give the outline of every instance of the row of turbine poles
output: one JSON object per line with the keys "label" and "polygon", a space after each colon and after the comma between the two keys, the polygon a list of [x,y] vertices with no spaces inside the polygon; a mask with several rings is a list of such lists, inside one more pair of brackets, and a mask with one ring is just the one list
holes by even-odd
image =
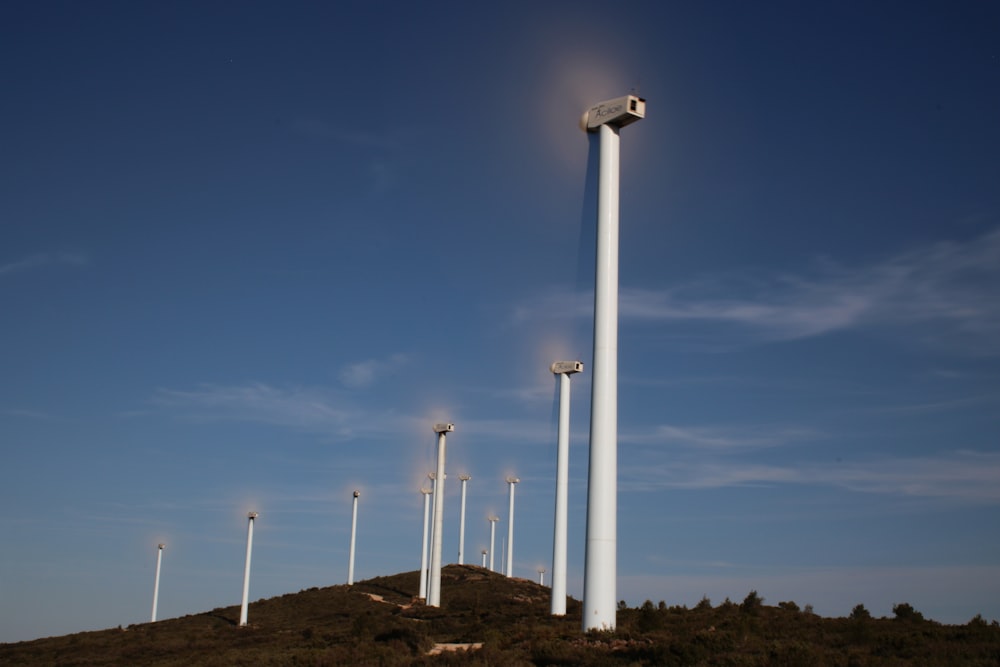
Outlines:
{"label": "row of turbine poles", "polygon": [[[582,361],[554,362],[549,369],[560,377],[560,397],[551,596],[551,614],[566,615],[566,578],[567,556],[569,422],[570,376],[583,370]],[[454,423],[440,423],[433,427],[438,436],[438,471],[427,474],[432,488],[420,488],[424,498],[419,595],[427,606],[440,606],[441,557],[444,504],[443,481],[448,475],[441,473],[446,455],[446,433],[454,432]],[[509,487],[508,529],[501,567],[507,577],[513,577],[515,487],[521,480],[515,476],[508,476],[505,480]],[[248,524],[244,573],[239,625],[246,626],[248,622],[249,587],[254,523],[260,513],[253,511],[247,514]],[[353,585],[360,490],[353,492],[347,585]],[[472,475],[460,474],[461,494],[458,564],[463,566],[465,557],[466,490]],[[488,570],[495,572],[495,548],[497,515],[489,515],[490,528],[489,549],[482,549],[482,567],[486,568],[489,556]],[[163,551],[167,545],[159,543],[157,551],[151,622],[156,622]],[[545,568],[538,568],[539,584],[544,585]],[[430,517],[433,502],[433,523]]]}
{"label": "row of turbine poles", "polygon": [[[619,129],[645,117],[645,100],[632,94],[593,105],[580,119],[581,130],[598,135],[599,151],[593,357],[583,614],[583,630],[614,630],[616,625],[617,534],[617,408],[619,229]],[[549,370],[560,377],[560,403],[552,573],[552,615],[564,615],[566,606],[566,546],[570,375],[583,370],[581,361],[555,362]],[[428,606],[440,606],[441,562],[446,445],[446,434],[455,430],[452,422],[433,425],[438,437],[437,465],[430,490],[422,489],[425,499],[420,592]],[[246,626],[253,530],[257,512],[249,512],[240,626]],[[512,576],[514,486],[520,481],[515,477],[507,477],[510,489],[506,574]],[[356,529],[359,492],[354,490],[348,584],[353,584]],[[156,621],[163,544],[158,545],[151,621]],[[470,476],[463,475],[459,562],[464,560],[465,486]],[[427,564],[429,502],[433,502],[429,568]],[[490,570],[493,564],[496,517],[491,516]],[[538,571],[543,584],[544,569]]]}

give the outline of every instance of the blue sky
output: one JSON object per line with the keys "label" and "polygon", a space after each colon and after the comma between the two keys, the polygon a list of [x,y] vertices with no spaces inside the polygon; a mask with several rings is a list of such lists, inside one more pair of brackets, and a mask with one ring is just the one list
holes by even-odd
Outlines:
{"label": "blue sky", "polygon": [[[618,598],[691,605],[759,592],[769,604],[788,599],[835,617],[862,603],[878,616],[904,601],[940,622],[1000,617],[1000,84],[999,11],[995,3],[637,3],[612,11],[607,3],[162,3],[8,3],[0,12],[0,171],[0,502],[0,642],[148,621],[157,542],[165,541],[159,618],[235,604],[240,600],[247,510],[257,510],[251,600],[346,581],[352,489],[361,489],[356,579],[418,569],[422,519],[421,479],[434,465],[434,421],[453,420],[447,470],[468,473],[467,563],[488,543],[488,513],[499,512],[506,535],[506,474],[518,474],[514,574],[531,578],[550,563],[556,444],[556,384],[550,362],[591,356],[595,153],[576,122],[588,105],[635,90],[648,100],[647,119],[622,131]],[[590,384],[587,371],[573,380],[569,591],[581,596]],[[457,557],[458,483],[446,484],[445,561]]]}

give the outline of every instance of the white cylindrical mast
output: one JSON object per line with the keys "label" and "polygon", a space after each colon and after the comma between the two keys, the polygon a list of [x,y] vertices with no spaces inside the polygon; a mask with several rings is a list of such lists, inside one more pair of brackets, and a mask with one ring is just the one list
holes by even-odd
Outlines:
{"label": "white cylindrical mast", "polygon": [[466,484],[472,477],[467,474],[462,474],[458,477],[461,481],[461,498],[460,521],[458,561],[459,566],[464,563],[465,520],[466,510]]}
{"label": "white cylindrical mast", "polygon": [[571,384],[570,375],[582,371],[584,365],[578,361],[564,361],[552,363],[550,371],[559,376],[560,390],[556,486],[553,547],[551,602],[550,610],[553,615],[566,615],[567,575],[568,478],[569,462],[570,390]]}
{"label": "white cylindrical mast", "polygon": [[239,624],[241,627],[247,625],[249,586],[253,533],[254,521],[259,516],[257,512],[249,512],[247,516],[248,518],[248,527],[246,553],[242,599]]}
{"label": "white cylindrical mast", "polygon": [[489,567],[490,571],[496,571],[494,566],[495,542],[495,530],[496,524],[499,520],[499,516],[492,515],[487,518],[490,523],[490,536],[489,559]]}
{"label": "white cylindrical mast", "polygon": [[487,563],[486,559],[487,557],[487,551],[486,549],[482,549],[481,553],[482,557],[482,566],[485,570]]}
{"label": "white cylindrical mast", "polygon": [[444,499],[444,494],[446,447],[446,433],[454,431],[454,425],[450,423],[440,423],[434,425],[434,432],[438,434],[437,468],[435,479],[433,529],[431,551],[431,560],[426,603],[429,606],[440,607],[441,570]]}
{"label": "white cylindrical mast", "polygon": [[426,600],[427,594],[428,539],[429,527],[429,514],[430,502],[432,491],[429,489],[421,488],[421,493],[424,498],[424,506],[423,535],[421,553],[420,584],[419,597]]}
{"label": "white cylindrical mast", "polygon": [[161,543],[158,544],[153,597],[152,607],[151,622],[156,622],[157,618],[158,600],[158,595],[160,579],[162,555],[165,544]]}
{"label": "white cylindrical mast", "polygon": [[617,526],[617,397],[619,233],[620,127],[645,117],[645,100],[629,95],[595,105],[586,113],[580,123],[586,131],[599,131],[600,153],[599,160],[593,366],[584,593],[583,629],[613,630],[616,626]]}
{"label": "white cylindrical mast", "polygon": [[356,490],[353,493],[352,523],[350,543],[349,556],[348,585],[353,585],[354,581],[354,572],[355,556],[358,503],[360,491]]}
{"label": "white cylindrical mast", "polygon": [[508,533],[506,551],[506,577],[512,577],[513,565],[514,510],[514,493],[515,485],[520,481],[518,477],[510,476],[505,479],[509,485],[509,506]]}
{"label": "white cylindrical mast", "polygon": [[539,568],[538,570],[539,576],[539,584],[540,586],[544,586],[544,573],[547,571],[543,568]]}

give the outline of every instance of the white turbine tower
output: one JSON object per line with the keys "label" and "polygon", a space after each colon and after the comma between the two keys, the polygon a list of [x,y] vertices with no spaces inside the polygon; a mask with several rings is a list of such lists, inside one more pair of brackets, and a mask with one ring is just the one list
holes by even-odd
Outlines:
{"label": "white turbine tower", "polygon": [[570,405],[570,375],[583,371],[583,364],[579,361],[558,361],[551,364],[550,371],[560,377],[560,394],[555,507],[552,574],[551,601],[550,611],[552,615],[566,615],[567,580],[567,550],[569,445]]}
{"label": "white turbine tower", "polygon": [[490,571],[496,571],[494,565],[496,522],[500,521],[497,515],[492,515],[487,518],[490,523],[490,537],[489,560],[489,567]]}
{"label": "white turbine tower", "polygon": [[440,607],[441,570],[444,499],[445,466],[446,452],[446,434],[454,431],[454,423],[439,423],[434,425],[433,429],[438,435],[437,468],[435,481],[434,498],[433,536],[431,548],[431,561],[428,586],[428,595],[426,601],[427,606]]}
{"label": "white turbine tower", "polygon": [[242,599],[239,624],[241,627],[247,625],[248,603],[250,571],[253,536],[254,521],[260,515],[256,512],[251,511],[247,514],[248,520],[248,528],[246,553]]}
{"label": "white turbine tower", "polygon": [[487,548],[486,550],[485,548],[481,550],[482,560],[482,567],[485,569],[487,565]]}
{"label": "white turbine tower", "polygon": [[616,625],[617,527],[617,416],[619,202],[619,128],[644,118],[646,101],[632,94],[597,104],[584,113],[580,121],[581,128],[588,132],[599,132],[600,146],[598,189],[593,368],[584,592],[583,629],[614,630]]}
{"label": "white turbine tower", "polygon": [[472,477],[467,474],[460,474],[459,478],[461,482],[461,498],[460,521],[458,561],[459,566],[464,563],[465,520],[466,510],[466,484]]}
{"label": "white turbine tower", "polygon": [[520,482],[519,478],[512,476],[507,476],[506,481],[509,485],[509,508],[508,533],[506,551],[506,577],[512,577],[513,565],[514,508],[514,493],[515,485]]}
{"label": "white turbine tower", "polygon": [[546,571],[545,568],[540,568],[537,570],[539,574],[539,584],[540,586],[544,586],[544,575]]}
{"label": "white turbine tower", "polygon": [[358,508],[358,503],[360,491],[356,490],[353,493],[352,523],[350,543],[349,556],[348,585],[353,585],[354,581],[355,547],[356,545],[356,535]]}
{"label": "white turbine tower", "polygon": [[422,487],[420,491],[424,498],[423,541],[422,539],[419,597],[426,600],[427,594],[428,537],[429,529],[429,510],[432,491]]}
{"label": "white turbine tower", "polygon": [[155,576],[153,598],[152,607],[151,622],[156,622],[157,618],[158,600],[158,595],[161,569],[162,553],[165,547],[164,543],[158,544]]}

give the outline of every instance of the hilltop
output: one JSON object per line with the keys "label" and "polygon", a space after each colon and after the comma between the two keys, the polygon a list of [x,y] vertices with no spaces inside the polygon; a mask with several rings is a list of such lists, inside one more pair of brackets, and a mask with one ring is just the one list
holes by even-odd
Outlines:
{"label": "hilltop", "polygon": [[420,573],[411,572],[344,585],[311,589],[251,603],[248,627],[238,628],[239,607],[233,606],[155,623],[0,645],[0,663],[7,665],[389,665],[851,665],[1000,665],[1000,626],[977,618],[962,626],[946,626],[925,619],[908,605],[899,605],[895,618],[872,619],[859,605],[850,618],[828,619],[800,610],[793,601],[767,607],[754,591],[740,604],[727,601],[714,607],[706,600],[691,609],[647,602],[638,608],[619,607],[617,632],[581,634],[581,603],[570,599],[566,618],[549,616],[549,589],[528,580],[509,578],[476,566],[449,565],[442,570],[442,607],[429,609],[416,599]]}

